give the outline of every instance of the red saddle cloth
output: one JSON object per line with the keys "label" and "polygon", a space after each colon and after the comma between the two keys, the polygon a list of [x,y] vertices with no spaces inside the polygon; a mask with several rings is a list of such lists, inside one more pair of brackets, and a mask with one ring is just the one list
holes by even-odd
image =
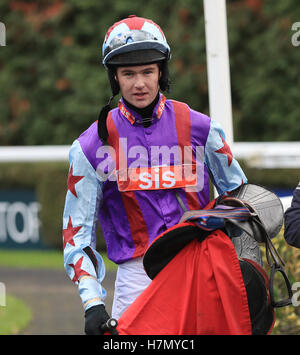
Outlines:
{"label": "red saddle cloth", "polygon": [[196,238],[190,242],[156,275],[151,283],[123,314],[118,321],[117,329],[120,335],[248,335],[252,334],[251,322],[246,291],[237,255],[233,245],[229,238],[222,231],[218,230],[213,232],[200,243]]}

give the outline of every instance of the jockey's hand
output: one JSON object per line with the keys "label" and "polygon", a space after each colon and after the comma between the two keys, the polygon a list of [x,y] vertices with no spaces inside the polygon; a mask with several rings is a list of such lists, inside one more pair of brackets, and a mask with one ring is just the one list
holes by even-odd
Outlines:
{"label": "jockey's hand", "polygon": [[90,308],[85,312],[85,331],[86,335],[103,335],[104,333],[105,332],[101,330],[101,325],[102,325],[107,322],[108,319],[110,318],[103,304],[99,305],[97,305]]}

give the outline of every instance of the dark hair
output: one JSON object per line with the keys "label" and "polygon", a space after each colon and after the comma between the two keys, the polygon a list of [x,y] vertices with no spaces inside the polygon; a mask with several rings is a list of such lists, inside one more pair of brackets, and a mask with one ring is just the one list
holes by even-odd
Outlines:
{"label": "dark hair", "polygon": [[161,76],[159,82],[160,89],[163,91],[166,91],[168,94],[170,91],[170,87],[171,83],[169,75],[168,64],[168,60],[166,59],[162,61],[161,61],[158,63],[161,74]]}

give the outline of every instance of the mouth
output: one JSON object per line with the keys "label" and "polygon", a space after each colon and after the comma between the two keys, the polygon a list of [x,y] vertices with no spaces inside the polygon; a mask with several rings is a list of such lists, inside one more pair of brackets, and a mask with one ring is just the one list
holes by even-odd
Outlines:
{"label": "mouth", "polygon": [[147,93],[134,93],[133,96],[138,99],[144,99],[146,97]]}

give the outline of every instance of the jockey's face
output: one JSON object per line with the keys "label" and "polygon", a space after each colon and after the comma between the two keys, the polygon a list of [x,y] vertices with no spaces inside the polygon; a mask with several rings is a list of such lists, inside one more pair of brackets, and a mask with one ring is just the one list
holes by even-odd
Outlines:
{"label": "jockey's face", "polygon": [[116,73],[115,79],[118,81],[123,98],[133,105],[138,108],[143,108],[149,105],[155,98],[158,92],[159,88],[159,79],[160,73],[158,64],[154,63],[154,64],[141,65],[137,66],[130,66],[118,67]]}

